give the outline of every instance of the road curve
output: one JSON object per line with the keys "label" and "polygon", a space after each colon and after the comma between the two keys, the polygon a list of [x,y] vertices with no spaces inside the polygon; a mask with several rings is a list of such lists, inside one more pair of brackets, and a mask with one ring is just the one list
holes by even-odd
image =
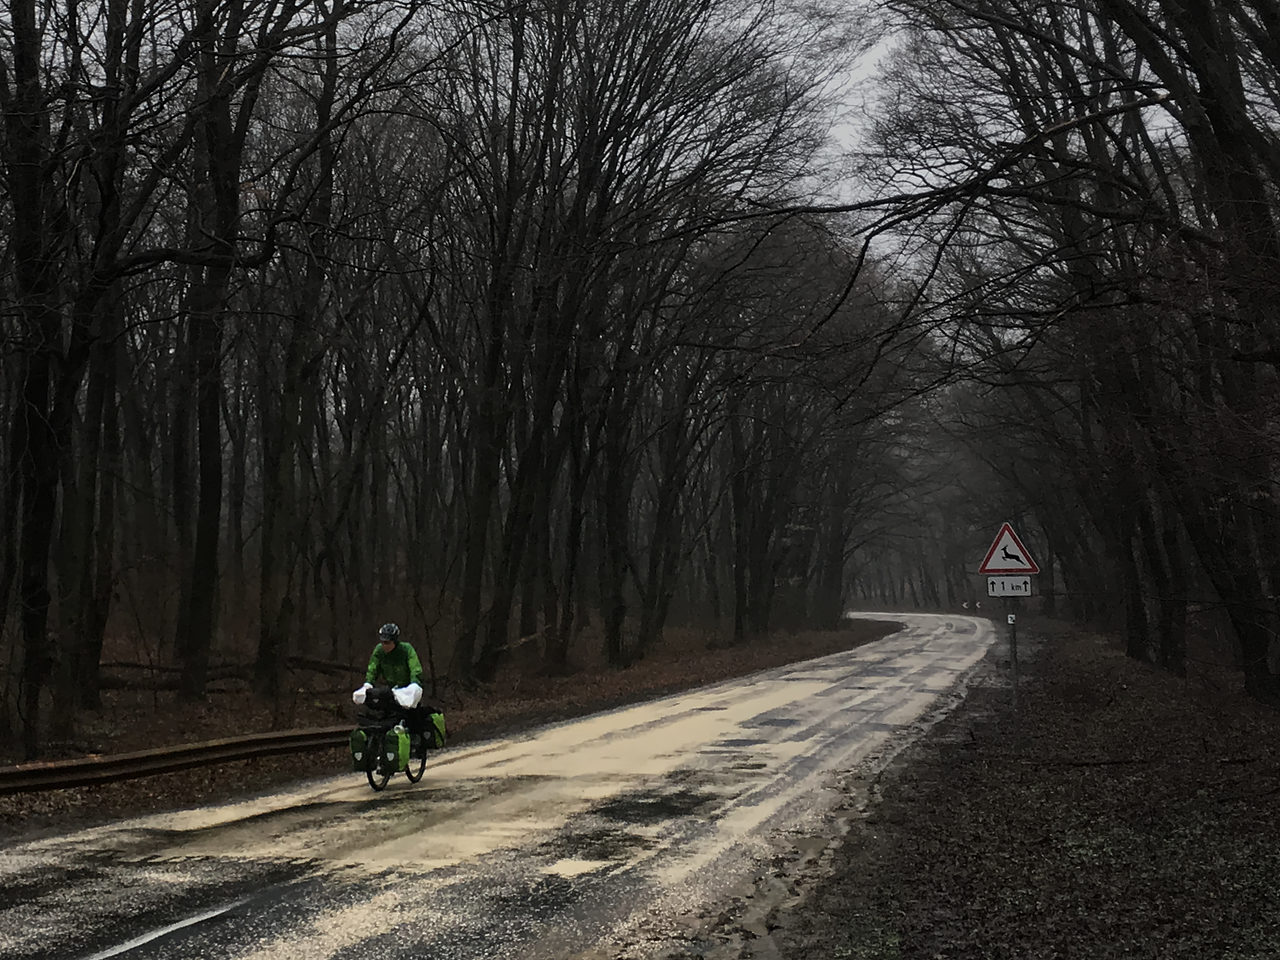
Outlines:
{"label": "road curve", "polygon": [[857,649],[498,740],[442,751],[418,786],[399,778],[377,796],[354,774],[242,802],[126,821],[65,836],[16,844],[0,854],[0,959],[105,960],[109,957],[259,960],[548,958],[640,958],[670,942],[674,931],[691,939],[726,896],[826,816],[840,795],[829,787],[836,773],[849,770],[922,729],[989,647],[996,634],[986,619],[918,614],[861,614],[904,624],[902,631]]}

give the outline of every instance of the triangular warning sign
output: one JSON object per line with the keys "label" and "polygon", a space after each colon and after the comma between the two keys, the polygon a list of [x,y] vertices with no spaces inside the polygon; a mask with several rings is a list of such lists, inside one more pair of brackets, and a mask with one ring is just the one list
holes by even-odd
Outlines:
{"label": "triangular warning sign", "polygon": [[1017,536],[1009,523],[1004,522],[979,569],[979,573],[987,575],[1012,574],[1039,574],[1039,568]]}

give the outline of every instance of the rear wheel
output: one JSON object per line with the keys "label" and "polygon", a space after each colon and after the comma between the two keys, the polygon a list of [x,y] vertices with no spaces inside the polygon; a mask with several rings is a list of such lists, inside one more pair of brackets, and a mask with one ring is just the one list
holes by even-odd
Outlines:
{"label": "rear wheel", "polygon": [[384,756],[385,749],[383,732],[379,731],[370,736],[365,752],[366,764],[366,774],[370,787],[375,791],[383,790],[392,776],[393,769]]}
{"label": "rear wheel", "polygon": [[408,764],[405,770],[406,777],[412,782],[416,783],[421,779],[425,771],[427,752],[427,740],[423,733],[419,732],[410,733],[410,750]]}

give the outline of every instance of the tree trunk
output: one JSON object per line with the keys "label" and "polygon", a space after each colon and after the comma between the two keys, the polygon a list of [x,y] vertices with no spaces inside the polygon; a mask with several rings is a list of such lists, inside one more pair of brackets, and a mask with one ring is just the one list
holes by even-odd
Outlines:
{"label": "tree trunk", "polygon": [[604,650],[607,662],[614,667],[625,666],[628,660],[623,631],[627,609],[625,590],[628,534],[629,528],[629,488],[623,464],[626,426],[622,421],[622,410],[610,415],[605,431],[605,457],[600,509],[604,559],[601,569],[602,599],[604,626]]}
{"label": "tree trunk", "polygon": [[61,348],[62,329],[55,303],[57,260],[53,252],[49,205],[57,202],[45,183],[47,105],[40,78],[42,43],[35,0],[13,0],[9,4],[13,86],[4,110],[7,139],[7,185],[13,212],[10,243],[19,321],[28,344],[21,374],[21,392],[14,410],[14,461],[19,499],[17,565],[22,652],[19,685],[22,749],[28,760],[39,756],[41,695],[52,663],[47,627],[50,602],[49,559],[55,528],[58,484],[58,453],[52,423],[53,363]]}
{"label": "tree trunk", "polygon": [[274,701],[278,698],[283,658],[288,654],[294,623],[294,594],[298,581],[294,574],[302,548],[301,496],[295,481],[299,454],[303,447],[303,395],[314,395],[318,357],[313,357],[315,335],[323,305],[331,222],[336,149],[328,132],[336,93],[336,21],[328,25],[318,45],[323,61],[323,82],[316,104],[316,129],[322,132],[317,149],[317,185],[312,201],[305,278],[284,349],[284,367],[278,416],[273,432],[267,384],[262,391],[263,496],[259,580],[259,636],[254,676],[255,692]]}
{"label": "tree trunk", "polygon": [[194,337],[194,362],[196,378],[196,405],[198,488],[194,549],[184,597],[178,646],[184,667],[180,695],[184,701],[203,700],[217,617],[216,602],[218,592],[223,478],[221,415],[222,383],[220,365],[223,337],[222,298],[230,271],[223,267],[211,267],[192,297],[192,319],[196,326]]}

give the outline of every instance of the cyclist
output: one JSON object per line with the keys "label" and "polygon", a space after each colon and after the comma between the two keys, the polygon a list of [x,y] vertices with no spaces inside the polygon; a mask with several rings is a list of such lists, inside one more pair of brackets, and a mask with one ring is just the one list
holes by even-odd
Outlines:
{"label": "cyclist", "polygon": [[422,682],[423,676],[420,659],[410,642],[400,640],[399,627],[393,623],[386,623],[379,629],[379,640],[372,652],[368,665],[364,684],[352,694],[353,703],[363,705],[375,682],[390,686],[397,704],[404,710],[409,711],[418,706],[423,694]]}

